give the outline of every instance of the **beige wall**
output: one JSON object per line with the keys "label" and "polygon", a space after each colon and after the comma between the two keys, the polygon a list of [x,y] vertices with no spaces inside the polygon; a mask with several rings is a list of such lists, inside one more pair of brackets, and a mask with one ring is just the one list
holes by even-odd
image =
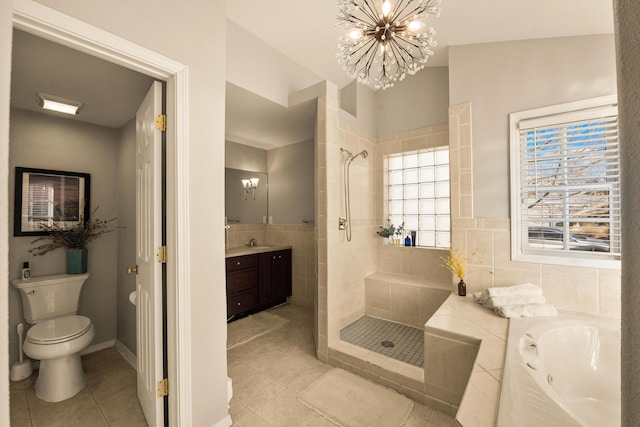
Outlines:
{"label": "beige wall", "polygon": [[[164,3],[159,8],[156,2],[145,0],[134,2],[119,0],[106,3],[94,2],[89,5],[83,0],[40,0],[38,3],[52,8],[179,62],[188,67],[188,109],[184,111],[189,133],[187,181],[189,185],[189,275],[191,287],[189,296],[190,340],[191,375],[190,384],[191,407],[187,408],[194,426],[211,426],[224,421],[228,414],[227,396],[225,291],[223,287],[210,286],[211,282],[224,283],[224,231],[223,227],[224,207],[219,201],[224,199],[224,104],[225,82],[225,30],[225,2],[220,0],[205,2],[189,0],[177,3]],[[7,129],[9,121],[8,107],[11,54],[12,2],[0,2],[0,98],[2,102],[0,109],[0,129]],[[1,132],[0,137],[0,170],[9,171],[7,153],[9,132]],[[3,371],[0,401],[6,409],[7,395],[7,373]],[[9,229],[6,204],[1,204],[0,228]],[[8,200],[8,185],[2,185],[0,200]],[[7,259],[7,245],[2,243],[0,250],[3,259]],[[37,3],[25,0],[30,6]],[[9,270],[2,270],[5,278]],[[207,39],[216,43],[204,43]],[[211,178],[203,181],[203,175]],[[216,222],[220,227],[212,227]]]}
{"label": "beige wall", "polygon": [[[76,122],[43,114],[11,109],[10,154],[9,166],[10,176],[9,207],[11,221],[13,221],[14,181],[16,166],[87,173],[91,173],[91,210],[98,209],[93,218],[108,219],[118,217],[117,188],[119,130]],[[88,270],[91,275],[83,287],[78,312],[92,319],[96,332],[92,345],[100,344],[116,338],[117,248],[117,233],[110,233],[89,244]],[[9,251],[10,279],[18,278],[23,261],[29,261],[33,277],[66,272],[66,250],[59,249],[42,256],[35,257],[28,253],[34,236],[13,236],[12,232],[9,241]],[[13,332],[19,322],[24,322],[20,297],[17,289],[9,287],[9,330]],[[9,333],[9,352],[11,361],[18,360],[17,334]]]}
{"label": "beige wall", "polygon": [[473,156],[474,170],[474,208],[477,216],[492,218],[509,218],[509,184],[508,113],[604,95],[610,95],[616,92],[615,48],[612,34],[592,36],[559,38],[454,46],[449,48],[449,88],[450,106],[471,101],[474,114],[472,132],[475,143]]}

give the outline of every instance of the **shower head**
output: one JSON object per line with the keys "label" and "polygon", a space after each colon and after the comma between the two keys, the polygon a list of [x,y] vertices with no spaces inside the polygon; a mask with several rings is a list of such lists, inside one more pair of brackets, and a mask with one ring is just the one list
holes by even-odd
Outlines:
{"label": "shower head", "polygon": [[359,156],[357,155],[362,155],[363,158],[367,158],[368,156],[368,152],[365,150],[362,151],[354,156],[355,157]]}

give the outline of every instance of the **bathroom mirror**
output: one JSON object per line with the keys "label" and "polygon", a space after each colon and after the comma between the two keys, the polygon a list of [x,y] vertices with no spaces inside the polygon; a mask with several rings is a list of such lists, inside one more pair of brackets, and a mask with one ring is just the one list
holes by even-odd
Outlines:
{"label": "bathroom mirror", "polygon": [[239,224],[254,224],[267,223],[268,219],[268,175],[265,173],[254,172],[229,168],[225,168],[225,213],[228,225]]}

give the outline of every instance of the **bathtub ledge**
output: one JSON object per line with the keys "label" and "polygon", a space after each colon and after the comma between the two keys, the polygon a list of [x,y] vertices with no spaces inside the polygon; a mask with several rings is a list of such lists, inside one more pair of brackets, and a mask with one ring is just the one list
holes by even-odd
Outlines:
{"label": "bathtub ledge", "polygon": [[[468,427],[492,427],[496,425],[497,419],[502,373],[504,364],[508,331],[508,319],[502,318],[480,305],[474,303],[471,296],[461,297],[452,293],[425,325],[425,333],[471,345],[475,343],[480,345],[469,377],[455,416],[458,425]],[[452,367],[441,367],[446,370]]]}

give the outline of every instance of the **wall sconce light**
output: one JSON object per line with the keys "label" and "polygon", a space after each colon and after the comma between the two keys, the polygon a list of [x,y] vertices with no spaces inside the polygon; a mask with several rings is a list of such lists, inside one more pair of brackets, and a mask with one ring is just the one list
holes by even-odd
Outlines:
{"label": "wall sconce light", "polygon": [[82,107],[84,103],[77,101],[69,100],[59,97],[40,92],[37,95],[38,104],[41,108],[49,110],[63,113],[73,115],[77,115]]}
{"label": "wall sconce light", "polygon": [[252,178],[248,179],[241,179],[244,190],[244,199],[247,200],[247,196],[249,192],[250,191],[251,191],[253,198],[254,201],[255,199],[255,190],[257,189],[259,181],[259,178]]}

